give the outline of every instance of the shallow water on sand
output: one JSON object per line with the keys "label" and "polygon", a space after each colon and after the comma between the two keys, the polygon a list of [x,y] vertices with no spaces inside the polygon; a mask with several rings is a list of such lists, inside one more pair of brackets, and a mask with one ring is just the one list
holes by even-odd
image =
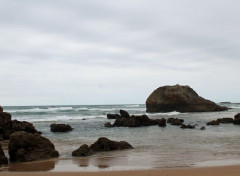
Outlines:
{"label": "shallow water on sand", "polygon": [[[120,109],[125,109],[131,114],[145,114],[145,105],[136,104],[134,105],[114,105],[70,106],[48,106],[14,107],[4,107],[4,110],[11,113],[14,119],[25,120],[33,123],[37,129],[43,132],[42,135],[50,139],[55,145],[60,154],[60,160],[50,160],[49,168],[44,170],[61,171],[84,171],[107,170],[149,169],[156,168],[177,167],[225,165],[229,162],[233,164],[240,164],[240,153],[239,149],[240,139],[240,126],[231,124],[222,124],[219,126],[206,126],[206,130],[200,130],[200,126],[205,126],[206,122],[224,117],[232,117],[240,111],[240,105],[234,103],[234,108],[223,112],[193,113],[181,113],[175,112],[146,114],[151,118],[155,119],[165,117],[183,118],[186,124],[197,124],[196,129],[182,129],[177,126],[168,125],[164,128],[156,126],[133,128],[124,127],[116,128],[105,128],[104,125],[107,121],[112,122],[115,120],[108,120],[105,114],[112,113],[118,113]],[[130,143],[135,149],[129,150],[99,153],[89,157],[81,158],[73,158],[71,155],[72,151],[76,149],[83,144],[91,144],[100,137],[106,137],[113,140],[124,140]],[[68,123],[75,129],[67,133],[52,133],[49,126],[53,123]],[[22,168],[15,164],[11,164],[8,169],[13,171]]]}

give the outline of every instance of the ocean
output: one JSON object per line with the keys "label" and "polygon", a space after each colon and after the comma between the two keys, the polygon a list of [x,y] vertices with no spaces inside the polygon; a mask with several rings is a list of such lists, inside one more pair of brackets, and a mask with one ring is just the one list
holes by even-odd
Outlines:
{"label": "ocean", "polygon": [[[231,117],[240,112],[240,104],[222,104],[231,108],[230,110],[221,112],[189,113],[170,112],[168,113],[146,113],[146,108],[144,104],[125,104],[121,105],[79,105],[57,106],[7,106],[3,107],[5,111],[12,114],[12,119],[16,119],[22,121],[27,121],[33,123],[37,130],[42,131],[42,135],[48,138],[54,143],[55,147],[60,153],[60,159],[51,160],[47,168],[35,167],[36,170],[63,171],[86,171],[148,169],[160,168],[183,167],[191,167],[212,166],[234,164],[240,164],[240,152],[239,148],[240,142],[240,126],[231,124],[222,124],[218,126],[206,126],[206,123],[217,118]],[[163,128],[158,126],[140,127],[134,128],[122,127],[107,128],[103,125],[107,122],[115,122],[106,118],[108,113],[118,113],[121,108],[133,115],[147,114],[152,119],[175,117],[184,119],[184,124],[196,124],[196,129],[182,129],[178,126],[173,126],[169,124]],[[128,142],[135,148],[130,150],[107,152],[101,152],[92,156],[79,158],[71,156],[72,151],[77,149],[80,145],[85,144],[89,145],[96,141],[100,137],[106,137],[113,140],[121,141],[123,140]],[[53,123],[66,123],[71,125],[75,130],[65,133],[52,133],[49,125]],[[11,163],[8,170],[19,171],[23,168]],[[205,126],[207,130],[200,130],[201,126]]]}

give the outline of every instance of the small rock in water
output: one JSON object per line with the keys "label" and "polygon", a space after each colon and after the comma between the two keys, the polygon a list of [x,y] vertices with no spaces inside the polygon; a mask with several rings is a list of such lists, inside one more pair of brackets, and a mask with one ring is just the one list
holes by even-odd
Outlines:
{"label": "small rock in water", "polygon": [[191,124],[188,125],[182,124],[180,128],[185,129],[194,129],[195,127],[195,125],[189,125]]}
{"label": "small rock in water", "polygon": [[50,125],[50,127],[52,132],[66,132],[74,130],[73,129],[70,125],[66,124],[54,124],[56,123]]}
{"label": "small rock in water", "polygon": [[108,123],[105,123],[105,127],[109,127],[108,128],[112,127],[112,126],[110,122],[106,122]]}
{"label": "small rock in water", "polygon": [[203,126],[199,129],[201,130],[205,130],[206,129],[205,126]]}
{"label": "small rock in water", "polygon": [[72,152],[72,156],[88,156],[92,154],[93,154],[93,152],[89,147],[89,146],[85,144],[81,146],[76,150]]}
{"label": "small rock in water", "polygon": [[219,125],[221,123],[217,120],[215,120],[208,122],[207,125]]}

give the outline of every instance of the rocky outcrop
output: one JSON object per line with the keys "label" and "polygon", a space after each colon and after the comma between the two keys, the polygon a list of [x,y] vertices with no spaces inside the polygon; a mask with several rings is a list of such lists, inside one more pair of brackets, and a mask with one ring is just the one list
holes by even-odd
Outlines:
{"label": "rocky outcrop", "polygon": [[166,125],[166,119],[164,118],[160,119],[156,119],[156,121],[157,121],[159,126],[161,127],[165,127]]}
{"label": "rocky outcrop", "polygon": [[52,132],[66,132],[74,130],[73,129],[70,125],[66,124],[54,124],[56,123],[50,125],[50,127]]}
{"label": "rocky outcrop", "polygon": [[235,115],[234,118],[235,119],[240,119],[240,113],[239,113]]}
{"label": "rocky outcrop", "polygon": [[193,125],[187,124],[189,125],[182,124],[180,128],[185,129],[194,129],[195,127],[195,125]]}
{"label": "rocky outcrop", "polygon": [[121,117],[130,118],[130,116],[128,112],[124,110],[121,109],[120,111],[120,115]]}
{"label": "rocky outcrop", "polygon": [[217,120],[213,120],[207,123],[205,124],[210,125],[219,125],[221,123]]}
{"label": "rocky outcrop", "polygon": [[79,156],[77,157],[84,156],[91,156],[89,155],[93,154],[93,152],[89,147],[89,146],[85,144],[81,146],[76,150],[72,152],[72,156]]}
{"label": "rocky outcrop", "polygon": [[5,140],[9,139],[9,136],[13,133],[17,131],[25,131],[29,133],[42,133],[38,131],[37,131],[33,125],[33,124],[30,123],[25,121],[12,120],[11,118],[11,114],[6,112],[0,112],[0,140]]}
{"label": "rocky outcrop", "polygon": [[223,111],[228,109],[225,107],[220,106],[209,100],[207,100],[199,96],[193,89],[188,86],[184,86],[176,85],[174,86],[168,86],[160,87],[151,93],[151,95],[147,98],[146,102],[147,112],[169,112],[173,111],[184,112],[202,112],[219,111]]}
{"label": "rocky outcrop", "polygon": [[220,118],[216,120],[220,123],[226,124],[227,123],[233,123],[234,119],[233,118],[229,118],[227,117],[225,118]]}
{"label": "rocky outcrop", "polygon": [[133,149],[133,147],[128,143],[124,141],[120,141],[120,142],[107,139],[109,138],[102,137],[100,138],[94,143],[90,146],[90,148],[91,150],[96,152],[99,151],[103,151],[120,150],[129,149]]}
{"label": "rocky outcrop", "polygon": [[0,112],[3,112],[3,109],[0,105]]}
{"label": "rocky outcrop", "polygon": [[107,114],[107,118],[110,119],[116,119],[122,117],[118,114]]}
{"label": "rocky outcrop", "polygon": [[167,123],[170,123],[171,125],[180,126],[183,124],[184,120],[183,119],[173,118],[168,118]]}
{"label": "rocky outcrop", "polygon": [[[1,143],[0,146],[0,165],[8,164],[8,159],[5,155],[2,148]],[[1,110],[1,109],[0,108],[0,110]]]}
{"label": "rocky outcrop", "polygon": [[112,124],[109,122],[108,121],[105,125],[105,127],[138,127],[145,126],[160,125],[158,126],[162,127],[166,126],[166,120],[164,119],[150,119],[146,114],[137,116],[134,115],[130,116],[128,112],[123,110],[120,110],[120,117],[116,119],[114,123]]}
{"label": "rocky outcrop", "polygon": [[11,135],[8,147],[10,159],[11,161],[24,162],[40,160],[54,158],[59,156],[59,155],[58,151],[56,151],[53,143],[48,139],[44,137],[37,133],[31,134],[33,133],[28,133],[21,131],[20,132],[16,132]]}
{"label": "rocky outcrop", "polygon": [[72,152],[72,156],[80,156],[78,157],[84,156],[88,156],[97,152],[110,151],[114,150],[118,150],[133,149],[132,144],[131,146],[128,142],[122,141],[118,142],[118,141],[109,140],[108,138],[102,137],[96,141],[96,142],[89,146],[85,144],[81,146],[76,150]]}

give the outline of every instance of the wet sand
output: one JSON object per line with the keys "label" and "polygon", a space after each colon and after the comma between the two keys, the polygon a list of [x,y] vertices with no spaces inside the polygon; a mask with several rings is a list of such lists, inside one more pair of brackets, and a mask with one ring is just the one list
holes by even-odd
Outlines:
{"label": "wet sand", "polygon": [[180,168],[168,169],[146,170],[122,171],[111,171],[89,172],[1,172],[1,176],[67,176],[65,175],[72,176],[137,176],[135,175],[142,176],[239,176],[240,170],[240,166],[223,166],[219,167],[215,167],[195,168]]}

